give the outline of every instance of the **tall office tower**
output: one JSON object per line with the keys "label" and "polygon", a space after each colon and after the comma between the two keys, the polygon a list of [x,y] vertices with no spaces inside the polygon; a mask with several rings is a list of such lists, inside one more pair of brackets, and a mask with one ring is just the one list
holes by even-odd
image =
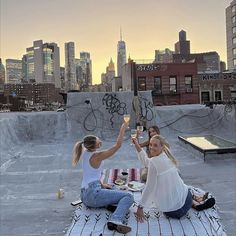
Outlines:
{"label": "tall office tower", "polygon": [[112,82],[112,80],[115,76],[115,68],[114,63],[112,59],[113,58],[111,58],[109,63],[107,67],[106,68],[106,73],[102,73],[101,79],[102,77],[102,83],[109,84],[113,83]]}
{"label": "tall office tower", "polygon": [[60,67],[60,73],[61,87],[62,90],[65,90],[65,68],[64,67]]}
{"label": "tall office tower", "polygon": [[86,52],[81,52],[80,55],[80,62],[82,69],[82,70],[85,75],[85,84],[88,85],[92,85],[92,62],[90,58],[90,53]]}
{"label": "tall office tower", "polygon": [[122,39],[122,32],[120,32],[120,41],[118,41],[117,50],[117,76],[120,77],[122,76],[122,68],[126,63],[126,45],[124,41]]}
{"label": "tall office tower", "polygon": [[6,83],[12,83],[10,84],[19,83],[22,81],[23,78],[22,75],[22,60],[10,59],[6,59]]}
{"label": "tall office tower", "polygon": [[56,43],[45,43],[44,44],[42,40],[38,40],[33,42],[33,46],[26,49],[27,54],[22,57],[23,72],[23,76],[24,80],[31,82],[35,81],[37,83],[54,83],[56,88],[60,88],[60,63],[59,48]]}
{"label": "tall office tower", "polygon": [[76,75],[76,80],[79,86],[80,89],[81,84],[84,82],[83,77],[83,73],[82,68],[80,63],[80,59],[75,58]]}
{"label": "tall office tower", "polygon": [[4,89],[5,77],[5,68],[3,64],[2,65],[2,60],[0,57],[0,93],[3,93]]}
{"label": "tall office tower", "polygon": [[28,67],[27,62],[27,54],[25,54],[24,56],[23,54],[22,61],[22,82],[30,82],[28,81],[29,77],[28,79],[27,69],[27,65]]}
{"label": "tall office tower", "polygon": [[178,54],[186,55],[190,54],[190,41],[188,40],[186,40],[186,32],[183,30],[182,29],[179,33],[179,41],[175,43],[175,53]]}
{"label": "tall office tower", "polygon": [[236,69],[236,0],[234,0],[229,4],[231,5],[226,8],[226,29],[227,47],[227,64],[228,70],[230,70],[231,71]]}
{"label": "tall office tower", "polygon": [[78,88],[77,82],[76,79],[76,73],[75,56],[75,46],[74,42],[68,42],[66,43],[65,44],[65,81],[66,91],[73,90],[77,90]]}
{"label": "tall office tower", "polygon": [[76,69],[76,77],[77,83],[78,83],[81,90],[84,90],[85,88],[89,88],[90,85],[92,85],[92,62],[90,58],[90,53],[86,52],[81,52],[80,55],[80,59],[75,59]]}

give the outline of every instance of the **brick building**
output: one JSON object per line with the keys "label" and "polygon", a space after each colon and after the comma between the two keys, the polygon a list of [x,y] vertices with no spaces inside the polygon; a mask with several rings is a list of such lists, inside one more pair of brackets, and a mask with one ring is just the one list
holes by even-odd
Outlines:
{"label": "brick building", "polygon": [[36,104],[40,103],[43,104],[55,102],[63,102],[62,96],[58,93],[61,91],[57,87],[56,89],[54,84],[50,83],[19,83],[17,84],[5,84],[4,87],[4,95],[7,96],[12,96],[25,98],[25,101],[29,103]]}
{"label": "brick building", "polygon": [[3,111],[24,111],[26,106],[25,102],[25,98],[23,97],[6,96],[3,95],[5,94],[0,94],[0,112]]}
{"label": "brick building", "polygon": [[213,102],[224,101],[228,101],[234,99],[236,99],[236,73],[224,72],[222,73],[210,73],[200,74],[196,77],[198,77],[200,103]]}
{"label": "brick building", "polygon": [[154,105],[165,105],[188,104],[195,104],[199,103],[199,92],[197,74],[197,63],[178,63],[146,64],[137,64],[133,61],[129,61],[125,66],[124,71],[124,76],[122,76],[122,80],[123,90],[137,90],[139,91],[152,90],[153,99]]}

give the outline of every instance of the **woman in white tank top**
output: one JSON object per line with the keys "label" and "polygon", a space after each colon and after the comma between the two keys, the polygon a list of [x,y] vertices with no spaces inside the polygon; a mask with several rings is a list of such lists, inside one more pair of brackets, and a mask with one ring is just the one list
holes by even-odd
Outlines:
{"label": "woman in white tank top", "polygon": [[83,141],[76,143],[74,147],[73,158],[72,163],[74,167],[78,162],[80,158],[82,159],[83,177],[81,188],[81,199],[84,204],[89,207],[107,207],[110,205],[117,204],[116,208],[107,224],[108,229],[117,231],[120,233],[125,234],[131,231],[131,227],[130,227],[123,223],[126,214],[133,203],[134,202],[133,195],[127,192],[119,190],[112,189],[108,184],[101,183],[100,179],[101,175],[103,161],[109,158],[121,147],[126,128],[128,127],[128,123],[124,123],[121,127],[116,143],[110,148],[105,150],[99,151],[97,150],[101,147],[102,141],[98,137],[91,135],[84,137]]}

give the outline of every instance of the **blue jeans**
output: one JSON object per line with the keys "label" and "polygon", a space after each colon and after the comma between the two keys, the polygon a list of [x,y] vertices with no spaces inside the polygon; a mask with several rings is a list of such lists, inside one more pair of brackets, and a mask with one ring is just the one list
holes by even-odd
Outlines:
{"label": "blue jeans", "polygon": [[178,219],[185,215],[192,206],[192,195],[190,191],[191,190],[188,190],[188,194],[184,205],[179,209],[174,211],[168,212],[164,212],[165,215],[172,218],[176,218]]}
{"label": "blue jeans", "polygon": [[105,207],[111,204],[118,204],[116,209],[113,213],[111,217],[111,220],[119,221],[123,222],[125,216],[129,209],[132,205],[134,201],[133,195],[127,192],[118,190],[102,188],[100,181],[96,181],[89,183],[88,188],[82,188],[81,191],[81,199],[84,204],[88,207]]}

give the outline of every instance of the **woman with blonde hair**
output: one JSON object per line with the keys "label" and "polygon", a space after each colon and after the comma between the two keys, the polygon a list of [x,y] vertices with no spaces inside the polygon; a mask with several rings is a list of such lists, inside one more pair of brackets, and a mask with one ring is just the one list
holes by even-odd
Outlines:
{"label": "woman with blonde hair", "polygon": [[110,205],[117,204],[116,208],[107,224],[108,229],[117,231],[121,233],[125,234],[131,231],[131,227],[124,224],[123,223],[125,216],[133,202],[134,202],[133,195],[127,192],[113,189],[111,185],[101,183],[100,179],[102,170],[103,161],[109,158],[121,147],[126,128],[128,127],[128,123],[124,123],[121,127],[116,143],[111,147],[105,150],[97,151],[101,146],[102,142],[97,136],[89,135],[84,137],[83,141],[77,142],[74,147],[73,158],[72,162],[73,166],[76,166],[81,157],[82,160],[83,176],[81,187],[81,199],[84,204],[88,207],[107,207]]}
{"label": "woman with blonde hair", "polygon": [[[154,135],[158,135],[160,134],[160,130],[159,130],[158,126],[154,125],[148,128],[148,140],[144,141],[145,142],[139,143],[139,144],[141,148],[146,148],[146,152],[148,156],[149,157],[150,157],[149,144],[151,139]],[[148,167],[146,166],[145,165],[141,172],[141,180],[142,182],[146,182],[147,178],[148,171]],[[139,131],[137,134],[137,138],[139,138],[139,133],[140,135]]]}
{"label": "woman with blonde hair", "polygon": [[155,207],[162,211],[166,216],[174,218],[179,218],[185,215],[192,206],[197,210],[203,210],[214,206],[215,202],[215,198],[210,198],[206,200],[208,193],[201,197],[193,196],[191,193],[187,185],[185,185],[183,181],[179,175],[177,167],[177,161],[170,151],[169,145],[165,139],[160,135],[154,135],[151,139],[149,144],[150,156],[152,158],[148,158],[147,154],[140,146],[136,138],[132,138],[132,141],[135,145],[138,155],[139,160],[149,169],[147,179],[146,185],[144,190],[136,213],[137,215],[137,220],[142,223],[144,219],[143,206],[150,208]]}

